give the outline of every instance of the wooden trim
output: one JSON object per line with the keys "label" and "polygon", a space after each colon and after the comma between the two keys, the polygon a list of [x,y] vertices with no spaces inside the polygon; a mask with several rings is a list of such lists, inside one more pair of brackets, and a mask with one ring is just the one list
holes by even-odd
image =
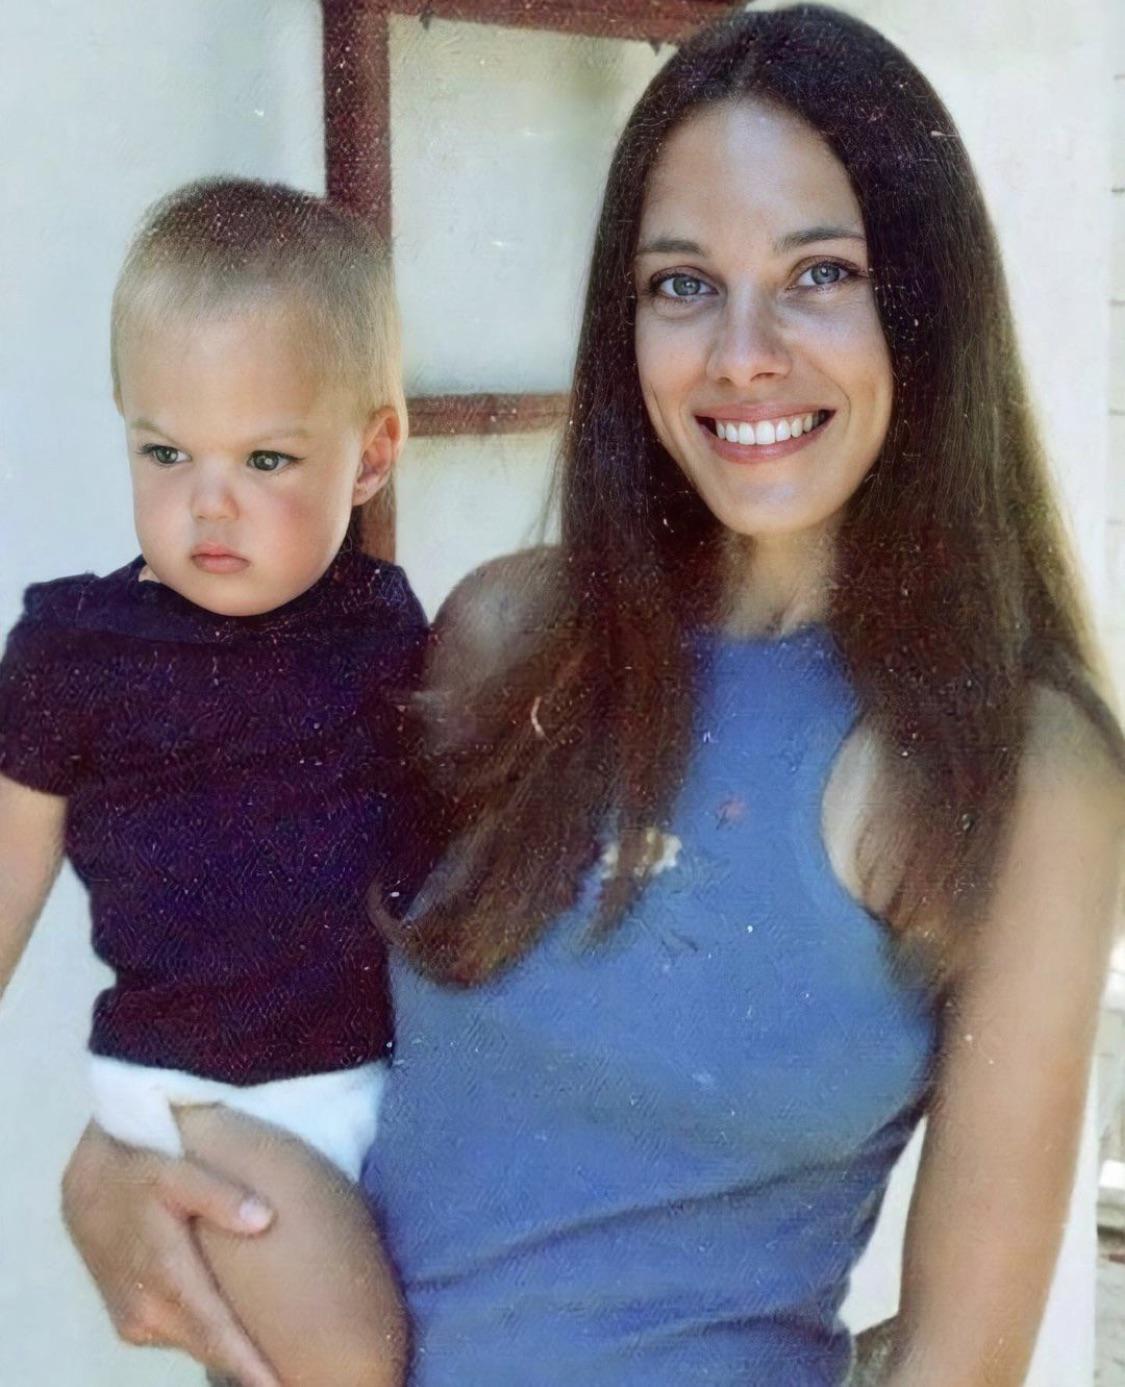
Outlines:
{"label": "wooden trim", "polygon": [[323,74],[327,197],[372,222],[385,239],[390,239],[393,224],[391,199],[390,90],[389,33],[385,6],[360,0],[323,0]]}
{"label": "wooden trim", "polygon": [[427,25],[432,18],[510,27],[662,43],[681,39],[701,24],[742,6],[728,0],[356,0],[360,4],[392,14],[416,15]]}
{"label": "wooden trim", "polygon": [[[370,221],[389,242],[393,229],[390,113],[389,15],[417,16],[426,27],[433,18],[624,40],[647,40],[655,46],[684,39],[696,26],[745,7],[730,0],[323,0],[323,72],[327,190],[329,198]],[[420,438],[536,432],[560,425],[567,417],[568,395],[475,394],[416,397],[408,402],[411,431]],[[365,507],[361,521],[362,547],[378,557],[393,560],[395,551],[395,499],[390,485]]]}
{"label": "wooden trim", "polygon": [[411,435],[418,437],[436,437],[464,435],[490,435],[537,432],[558,426],[566,419],[570,395],[565,394],[474,394],[413,397],[407,401]]}
{"label": "wooden trim", "polygon": [[698,25],[743,7],[729,0],[322,0],[326,176],[328,197],[370,221],[388,241],[393,231],[390,113],[389,15],[418,16],[424,25],[435,18],[490,25],[662,43],[682,39]]}

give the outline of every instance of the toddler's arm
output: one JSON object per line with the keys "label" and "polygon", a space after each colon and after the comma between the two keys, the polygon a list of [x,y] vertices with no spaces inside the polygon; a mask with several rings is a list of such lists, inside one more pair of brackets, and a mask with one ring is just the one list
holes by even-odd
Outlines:
{"label": "toddler's arm", "polygon": [[29,788],[0,774],[0,993],[1,997],[19,960],[59,869],[62,853],[66,798]]}

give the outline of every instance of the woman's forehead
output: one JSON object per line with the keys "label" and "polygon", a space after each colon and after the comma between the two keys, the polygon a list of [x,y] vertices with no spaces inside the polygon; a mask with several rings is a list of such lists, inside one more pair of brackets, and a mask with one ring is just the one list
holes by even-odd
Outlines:
{"label": "woman's forehead", "polygon": [[685,224],[705,226],[744,211],[768,225],[774,238],[803,230],[809,225],[832,226],[862,234],[862,217],[846,170],[817,132],[796,116],[772,104],[741,99],[708,106],[691,116],[669,134],[648,180],[642,217],[642,238],[682,235]]}

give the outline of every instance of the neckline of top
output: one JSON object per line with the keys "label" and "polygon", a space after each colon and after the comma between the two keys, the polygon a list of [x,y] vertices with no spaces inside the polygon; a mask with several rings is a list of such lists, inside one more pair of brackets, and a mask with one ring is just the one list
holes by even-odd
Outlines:
{"label": "neckline of top", "polygon": [[715,625],[700,627],[696,635],[704,643],[715,648],[778,650],[812,643],[819,644],[831,639],[831,633],[826,623],[821,620],[800,624],[788,631],[776,634],[758,633],[735,634]]}
{"label": "neckline of top", "polygon": [[379,579],[387,565],[356,551],[342,550],[336,554],[323,575],[307,589],[283,605],[265,612],[242,616],[214,612],[195,603],[159,580],[140,579],[146,560],[140,554],[125,567],[124,574],[126,591],[151,612],[160,612],[183,632],[193,629],[212,637],[259,634],[272,635],[291,631],[335,618],[346,618],[367,608],[375,593]]}

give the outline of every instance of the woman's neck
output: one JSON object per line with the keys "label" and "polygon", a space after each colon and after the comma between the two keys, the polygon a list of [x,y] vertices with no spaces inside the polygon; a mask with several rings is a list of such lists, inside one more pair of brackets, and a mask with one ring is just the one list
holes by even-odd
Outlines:
{"label": "woman's neck", "polygon": [[719,622],[729,635],[782,635],[796,628],[826,619],[835,553],[834,536],[821,530],[812,535],[751,538],[732,534],[726,543],[724,557],[724,598]]}

